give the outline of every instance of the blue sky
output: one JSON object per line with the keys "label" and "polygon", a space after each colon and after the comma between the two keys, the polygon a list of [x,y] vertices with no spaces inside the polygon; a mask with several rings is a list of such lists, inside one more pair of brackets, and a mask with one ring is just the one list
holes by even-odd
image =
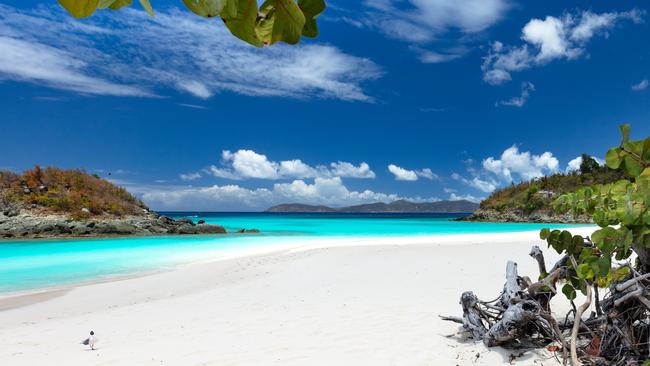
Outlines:
{"label": "blue sky", "polygon": [[232,38],[218,21],[202,19],[183,9],[181,1],[154,1],[157,17],[149,19],[138,6],[119,12],[102,11],[86,21],[69,18],[53,1],[5,0],[0,8],[0,167],[20,171],[36,164],[85,169],[108,178],[134,192],[156,209],[217,210],[260,210],[274,204],[288,202],[340,205],[400,199],[426,200],[467,198],[478,201],[497,187],[566,169],[583,152],[602,158],[607,148],[618,143],[617,125],[631,122],[636,137],[650,136],[650,53],[647,2],[575,1],[520,2],[503,0],[369,0],[356,2],[332,1],[320,20],[321,37],[293,46],[279,45],[259,50]]}

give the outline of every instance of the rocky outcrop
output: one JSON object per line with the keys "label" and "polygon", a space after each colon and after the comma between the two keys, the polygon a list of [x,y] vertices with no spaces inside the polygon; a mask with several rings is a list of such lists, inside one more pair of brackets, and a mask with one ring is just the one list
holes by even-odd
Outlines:
{"label": "rocky outcrop", "polygon": [[23,210],[19,212],[0,212],[0,238],[10,239],[23,238],[85,237],[122,236],[181,234],[223,234],[227,232],[222,226],[205,224],[197,225],[191,220],[184,218],[177,220],[151,212],[142,215],[132,216],[103,218],[97,217],[85,220],[74,220],[64,215],[38,213],[31,210]]}
{"label": "rocky outcrop", "polygon": [[519,211],[515,211],[499,212],[495,210],[485,209],[480,209],[475,211],[472,215],[457,219],[457,221],[499,222],[516,222],[523,223],[527,222],[540,223],[592,223],[592,220],[586,216],[582,216],[574,217],[569,213],[561,215],[551,215],[541,212],[534,212],[529,214]]}

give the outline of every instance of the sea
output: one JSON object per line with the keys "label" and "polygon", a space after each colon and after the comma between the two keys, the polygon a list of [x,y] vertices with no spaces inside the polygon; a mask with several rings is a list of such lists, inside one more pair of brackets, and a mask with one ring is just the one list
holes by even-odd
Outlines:
{"label": "sea", "polygon": [[[165,212],[160,213],[177,219],[185,217],[197,222],[203,219],[206,223],[223,225],[228,234],[185,236],[171,236],[74,239],[0,240],[0,295],[38,291],[147,272],[171,269],[177,266],[218,257],[247,249],[269,248],[294,245],[301,246],[322,240],[355,237],[374,238],[413,236],[439,236],[448,235],[537,231],[545,227],[554,228],[576,227],[580,225],[521,223],[494,223],[454,221],[465,214],[396,214],[280,213]],[[258,229],[260,234],[239,234],[240,229]]]}

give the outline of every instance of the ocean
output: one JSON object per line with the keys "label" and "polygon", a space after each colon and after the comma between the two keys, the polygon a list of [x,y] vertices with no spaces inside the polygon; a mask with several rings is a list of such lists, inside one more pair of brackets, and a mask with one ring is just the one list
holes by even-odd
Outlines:
{"label": "ocean", "polygon": [[[546,227],[554,228],[573,227],[577,225],[517,223],[486,223],[453,221],[462,214],[348,214],[314,213],[305,214],[289,213],[217,213],[195,212],[168,212],[163,214],[176,218],[187,217],[195,221],[204,220],[208,223],[223,225],[229,233],[224,235],[139,237],[117,238],[85,239],[0,240],[0,294],[36,290],[121,276],[147,271],[165,270],[178,265],[209,258],[232,251],[297,243],[308,245],[310,240],[329,238],[443,235],[515,232],[537,230]],[[237,234],[238,229],[260,229],[260,234]]]}

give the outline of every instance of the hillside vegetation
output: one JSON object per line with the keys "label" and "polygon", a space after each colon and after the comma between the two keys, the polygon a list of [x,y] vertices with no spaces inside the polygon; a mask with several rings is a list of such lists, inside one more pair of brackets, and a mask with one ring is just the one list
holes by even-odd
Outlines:
{"label": "hillside vegetation", "polygon": [[0,212],[8,213],[25,209],[64,214],[80,219],[96,216],[109,216],[140,215],[148,209],[142,202],[124,189],[113,184],[95,175],[89,174],[82,170],[66,170],[50,167],[44,169],[37,165],[35,168],[25,171],[22,175],[7,171],[0,171]]}
{"label": "hillside vegetation", "polygon": [[615,182],[625,177],[623,171],[610,169],[606,166],[601,166],[590,156],[583,154],[580,169],[569,173],[560,173],[531,180],[531,181],[514,184],[496,191],[480,203],[480,208],[471,219],[478,220],[517,221],[544,221],[549,218],[560,218],[552,209],[552,203],[554,199],[563,194],[575,191],[581,187]]}

